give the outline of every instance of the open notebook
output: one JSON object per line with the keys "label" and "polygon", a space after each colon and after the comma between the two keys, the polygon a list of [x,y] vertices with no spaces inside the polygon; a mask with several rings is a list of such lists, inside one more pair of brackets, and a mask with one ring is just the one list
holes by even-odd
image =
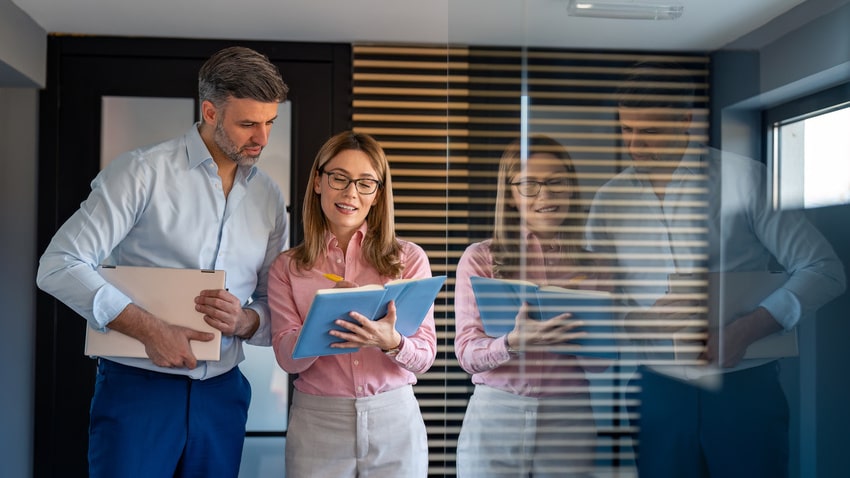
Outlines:
{"label": "open notebook", "polygon": [[356,348],[335,348],[330,345],[341,340],[329,334],[330,329],[346,331],[334,323],[338,319],[350,321],[349,312],[355,311],[364,315],[372,320],[378,320],[386,315],[389,301],[395,301],[397,312],[396,330],[402,335],[411,336],[416,332],[433,306],[436,298],[446,279],[446,275],[424,278],[395,280],[383,285],[372,284],[354,288],[340,288],[322,289],[316,292],[293,350],[293,358],[300,358],[350,353],[355,352]]}

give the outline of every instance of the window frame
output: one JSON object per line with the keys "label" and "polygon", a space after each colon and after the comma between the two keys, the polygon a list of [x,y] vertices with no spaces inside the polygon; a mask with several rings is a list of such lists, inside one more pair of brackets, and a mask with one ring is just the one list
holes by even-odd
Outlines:
{"label": "window frame", "polygon": [[778,173],[779,164],[775,161],[777,144],[778,139],[774,133],[776,127],[804,120],[845,108],[850,108],[850,81],[833,87],[793,99],[766,109],[762,113],[762,137],[764,141],[764,150],[763,162],[767,165],[771,203],[776,210],[781,208],[780,193]]}

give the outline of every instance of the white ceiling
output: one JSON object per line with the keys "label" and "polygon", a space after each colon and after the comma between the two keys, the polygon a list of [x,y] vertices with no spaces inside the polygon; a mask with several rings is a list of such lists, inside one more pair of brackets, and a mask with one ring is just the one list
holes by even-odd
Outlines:
{"label": "white ceiling", "polygon": [[[567,16],[565,0],[105,0],[11,0],[49,33],[290,41],[425,43],[431,44],[502,45],[572,48],[672,50],[712,50],[717,49],[761,26],[805,0],[669,0],[685,5],[684,16],[674,21],[620,20],[578,18]],[[807,4],[824,3],[824,0],[809,0]]]}

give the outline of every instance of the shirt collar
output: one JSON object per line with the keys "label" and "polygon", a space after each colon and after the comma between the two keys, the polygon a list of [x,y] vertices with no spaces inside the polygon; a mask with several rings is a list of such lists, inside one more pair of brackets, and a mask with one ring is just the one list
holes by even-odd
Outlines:
{"label": "shirt collar", "polygon": [[523,225],[520,230],[522,237],[525,237],[527,245],[526,247],[530,250],[538,250],[543,252],[543,246],[538,237],[525,226]]}
{"label": "shirt collar", "polygon": [[[361,225],[355,232],[352,236],[350,243],[355,243],[359,246],[361,245],[366,233],[368,227],[366,220]],[[338,244],[336,238],[330,230],[325,231],[325,242],[326,250],[328,250],[332,247]]]}
{"label": "shirt collar", "polygon": [[687,152],[683,155],[679,166],[674,173],[674,176],[678,176],[683,175],[691,177],[698,174],[705,174],[704,168],[701,166],[695,166],[703,162],[703,154],[707,149],[705,146],[691,141],[687,146]]}
{"label": "shirt collar", "polygon": [[206,161],[212,161],[212,157],[201,137],[199,130],[200,123],[196,122],[189,130],[185,136],[187,147],[189,169],[193,169],[201,165]]}

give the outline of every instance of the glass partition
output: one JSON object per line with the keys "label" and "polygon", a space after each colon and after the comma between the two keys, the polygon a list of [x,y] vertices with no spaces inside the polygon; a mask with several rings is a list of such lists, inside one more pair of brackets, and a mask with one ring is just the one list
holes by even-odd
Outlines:
{"label": "glass partition", "polygon": [[[476,296],[478,308],[463,306],[469,299],[472,275],[523,280],[540,285],[614,292],[616,267],[604,253],[585,253],[585,223],[596,189],[625,166],[618,144],[618,128],[611,100],[613,80],[623,75],[628,62],[596,54],[548,51],[531,47],[501,48],[471,47],[451,59],[466,66],[461,82],[450,81],[449,104],[464,104],[465,128],[462,135],[449,134],[450,168],[466,168],[466,176],[450,177],[450,182],[467,191],[468,228],[464,232],[469,249],[455,262],[454,327],[448,356],[467,377],[466,408],[455,443],[457,472],[496,473],[499,466],[522,474],[557,469],[566,472],[623,473],[634,461],[634,394],[629,392],[629,380],[634,373],[634,361],[620,360],[614,344],[601,356],[553,352],[564,343],[534,334],[531,323],[520,320],[500,332],[489,333],[482,322],[487,310]],[[581,311],[562,309],[553,312],[572,312],[577,318],[598,316],[608,322],[596,339],[614,339],[615,316],[612,301],[601,310]],[[482,367],[478,350],[485,349],[497,363]],[[504,450],[518,450],[518,456],[499,457]],[[532,302],[529,297],[520,295],[520,300]],[[510,331],[517,332],[515,344]]]}
{"label": "glass partition", "polygon": [[[446,266],[452,278],[446,340],[447,387],[464,406],[446,414],[446,451],[460,476],[493,476],[494,467],[522,477],[556,466],[601,476],[634,476],[640,449],[638,437],[654,441],[658,436],[641,428],[642,411],[653,425],[674,403],[657,395],[641,395],[645,386],[657,393],[657,381],[688,384],[699,395],[739,387],[736,376],[716,369],[716,361],[731,351],[736,331],[721,324],[743,312],[729,313],[738,272],[755,268],[765,271],[776,267],[762,260],[764,251],[781,253],[766,227],[758,240],[746,236],[745,230],[764,226],[740,222],[745,210],[770,216],[762,199],[763,158],[741,158],[710,148],[709,108],[712,77],[731,73],[712,70],[711,56],[700,52],[580,50],[523,43],[533,25],[535,1],[495,3],[493,9],[511,9],[515,23],[493,25],[520,43],[503,47],[470,45],[462,28],[472,14],[485,24],[490,16],[466,10],[462,2],[450,2],[446,120],[449,193]],[[528,324],[490,334],[482,325],[466,282],[474,275],[490,275],[551,285],[575,286],[579,277],[587,289],[610,291],[613,300],[607,312],[614,328],[610,336],[619,354],[596,363],[578,350],[571,364],[561,356],[545,355],[554,349]],[[735,370],[766,375],[765,383],[777,384],[775,372],[763,366],[779,356],[785,369],[797,368],[794,350],[770,351],[758,358],[754,346]],[[622,108],[662,107],[664,115],[635,116]],[[694,414],[669,412],[670,420],[692,421]],[[740,240],[754,245],[750,257],[736,248]],[[798,393],[796,381],[783,383],[792,399]],[[475,349],[486,350],[487,364],[476,363]],[[741,181],[750,182],[753,194],[741,194]],[[654,71],[632,78],[639,64]],[[747,313],[758,308],[761,297],[749,303]],[[727,420],[736,415],[719,413],[716,420]],[[663,310],[657,308],[666,300],[675,304]],[[573,318],[582,317],[582,309],[573,309]]]}
{"label": "glass partition", "polygon": [[[777,215],[768,203],[763,158],[747,158],[716,148],[727,129],[721,109],[730,96],[743,97],[760,81],[710,53],[686,51],[642,51],[529,45],[528,32],[540,27],[534,1],[491,2],[490,9],[509,10],[514,22],[491,25],[517,41],[505,46],[478,46],[462,27],[470,17],[485,25],[494,17],[463,2],[448,2],[446,44],[354,45],[352,123],[356,130],[375,136],[387,152],[392,168],[398,234],[422,246],[430,256],[433,274],[449,276],[435,308],[439,350],[433,368],[419,377],[415,390],[429,432],[430,476],[532,476],[572,472],[576,476],[636,476],[638,458],[649,457],[659,435],[693,437],[692,431],[677,427],[695,417],[676,400],[658,394],[659,387],[711,401],[723,390],[744,388],[748,380],[773,386],[770,398],[790,401],[785,426],[776,429],[777,443],[789,437],[790,451],[778,452],[776,462],[800,470],[812,458],[815,412],[814,329],[801,329],[800,336],[775,330],[777,322],[791,331],[803,312],[808,315],[837,294],[841,264],[833,260],[818,231],[801,216]],[[813,266],[792,251],[814,250],[830,264],[808,278],[824,294],[786,316],[763,295],[738,304],[734,292],[755,290],[754,285]],[[288,383],[269,353],[251,379],[255,390],[248,430],[260,435],[285,430]],[[579,290],[532,307],[543,292],[517,292],[499,329],[485,323],[488,307],[473,286],[473,276]],[[730,359],[739,333],[725,321],[771,309],[778,317],[759,333],[773,339]],[[272,445],[253,436],[247,442],[245,477],[281,471],[283,444]],[[762,442],[746,434],[764,429],[744,426],[742,417],[719,409],[707,421],[729,425],[721,441]],[[280,179],[289,177],[288,157],[276,162]],[[533,318],[546,313],[558,317],[544,323]],[[274,155],[265,152],[261,168]],[[681,455],[686,466],[697,462]],[[254,413],[255,405],[271,411]]]}

